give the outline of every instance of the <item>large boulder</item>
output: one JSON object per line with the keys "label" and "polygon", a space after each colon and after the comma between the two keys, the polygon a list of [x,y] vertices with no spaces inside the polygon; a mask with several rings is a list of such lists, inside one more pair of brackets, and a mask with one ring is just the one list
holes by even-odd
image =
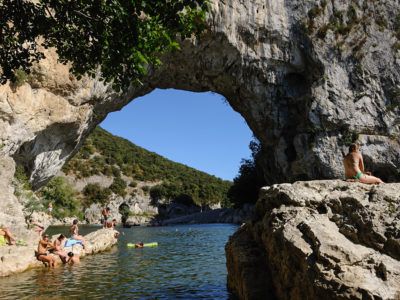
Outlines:
{"label": "large boulder", "polygon": [[374,186],[338,181],[313,181],[311,182],[297,182],[293,184],[281,184],[263,188],[260,198],[256,206],[257,219],[243,227],[230,239],[226,247],[229,287],[243,299],[260,299],[259,295],[264,295],[263,299],[398,299],[400,295],[400,184],[386,184]]}

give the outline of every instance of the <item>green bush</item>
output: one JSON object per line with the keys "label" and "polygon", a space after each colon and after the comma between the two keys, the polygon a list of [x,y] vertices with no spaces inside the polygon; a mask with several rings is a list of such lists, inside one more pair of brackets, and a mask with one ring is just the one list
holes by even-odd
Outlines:
{"label": "green bush", "polygon": [[111,195],[111,190],[108,188],[104,188],[104,189],[97,183],[93,184],[87,184],[83,190],[82,192],[85,197],[85,206],[87,207],[91,205],[93,203],[100,203],[103,205],[107,203],[110,195]]}
{"label": "green bush", "polygon": [[125,181],[119,177],[115,177],[113,182],[110,186],[109,189],[116,194],[121,196],[124,197],[125,197],[127,193],[125,189],[126,189],[127,185]]}
{"label": "green bush", "polygon": [[149,194],[150,190],[150,187],[148,186],[142,186],[142,189],[145,195]]}
{"label": "green bush", "polygon": [[75,190],[71,187],[63,177],[54,177],[40,192],[40,194],[43,198],[46,208],[49,202],[53,203],[53,211],[52,215],[57,218],[71,217],[72,216],[82,217],[82,208],[80,202],[76,198]]}
{"label": "green bush", "polygon": [[134,188],[138,186],[136,185],[138,185],[136,181],[131,181],[129,185],[129,186]]}
{"label": "green bush", "polygon": [[29,77],[27,73],[23,70],[22,69],[18,69],[14,71],[14,77],[12,81],[12,82],[15,87],[19,87],[23,85],[27,81]]}
{"label": "green bush", "polygon": [[25,170],[23,166],[21,165],[17,165],[16,168],[14,175],[15,179],[20,183],[25,190],[32,190],[32,188],[31,184],[29,180],[29,176],[27,175]]}

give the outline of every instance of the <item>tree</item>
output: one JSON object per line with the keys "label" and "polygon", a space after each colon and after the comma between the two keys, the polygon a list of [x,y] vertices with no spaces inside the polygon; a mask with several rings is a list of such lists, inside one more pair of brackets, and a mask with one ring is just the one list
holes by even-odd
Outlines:
{"label": "tree", "polygon": [[72,72],[79,77],[84,74],[95,76],[99,67],[103,78],[106,82],[114,82],[115,88],[126,87],[133,82],[140,83],[140,78],[147,72],[148,66],[158,66],[160,62],[160,56],[167,51],[179,49],[178,37],[183,39],[194,34],[198,34],[205,29],[205,14],[207,6],[206,0],[185,0],[163,1],[141,0],[41,0],[37,1],[21,0],[1,0],[0,5],[0,82],[4,83],[9,79],[15,80],[15,71],[21,69],[28,73],[33,63],[45,57],[39,46],[46,48],[55,47],[62,63],[72,62]]}
{"label": "tree", "polygon": [[261,164],[261,145],[258,140],[254,140],[250,142],[249,147],[252,153],[251,159],[243,159],[240,166],[239,173],[234,179],[233,185],[230,188],[228,192],[228,197],[235,207],[241,207],[245,203],[254,203],[257,201],[260,188],[265,185],[265,181],[263,171]]}
{"label": "tree", "polygon": [[122,196],[120,197],[125,197],[127,193],[125,190],[127,186],[126,182],[122,179],[119,177],[115,177],[112,184],[110,185],[109,189],[116,194]]}
{"label": "tree", "polygon": [[82,216],[81,207],[79,201],[75,198],[76,194],[72,187],[68,183],[63,177],[54,177],[41,191],[41,195],[45,201],[46,206],[50,201],[53,205],[53,216],[57,218],[63,218],[69,216]]}
{"label": "tree", "polygon": [[87,206],[89,206],[93,203],[101,203],[102,205],[106,204],[111,194],[111,190],[108,188],[104,188],[104,189],[97,183],[91,184],[93,183],[88,183],[85,187],[82,192],[86,199],[85,204]]}

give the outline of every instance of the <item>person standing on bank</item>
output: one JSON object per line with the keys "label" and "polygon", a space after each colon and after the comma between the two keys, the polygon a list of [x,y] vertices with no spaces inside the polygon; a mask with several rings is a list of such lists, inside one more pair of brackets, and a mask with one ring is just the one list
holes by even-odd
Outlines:
{"label": "person standing on bank", "polygon": [[103,223],[103,228],[107,228],[107,222],[110,215],[110,213],[111,209],[109,207],[105,207],[105,209],[104,207],[102,211]]}
{"label": "person standing on bank", "polygon": [[380,184],[384,182],[378,177],[372,176],[370,172],[365,172],[363,158],[360,152],[360,148],[358,144],[353,143],[349,147],[349,153],[345,156],[343,160],[345,171],[346,180],[353,181],[358,181],[365,184]]}

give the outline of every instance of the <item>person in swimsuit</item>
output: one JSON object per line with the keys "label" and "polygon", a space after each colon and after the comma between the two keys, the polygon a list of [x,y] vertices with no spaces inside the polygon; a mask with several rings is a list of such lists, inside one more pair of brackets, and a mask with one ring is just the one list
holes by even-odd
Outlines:
{"label": "person in swimsuit", "polygon": [[370,172],[365,172],[363,158],[359,150],[360,149],[358,144],[351,144],[349,147],[349,152],[344,158],[343,162],[344,164],[346,180],[351,181],[358,181],[362,183],[369,184],[379,184],[384,182],[380,178],[372,176]]}
{"label": "person in swimsuit", "polygon": [[64,264],[67,262],[67,254],[63,249],[63,245],[65,241],[66,237],[62,234],[60,234],[60,236],[54,241],[53,246],[54,251],[53,253],[59,256],[61,260]]}
{"label": "person in swimsuit", "polygon": [[108,207],[104,208],[103,208],[102,212],[103,222],[103,227],[106,228],[107,226],[107,221],[110,214],[111,209]]}
{"label": "person in swimsuit", "polygon": [[38,244],[38,249],[36,255],[37,260],[41,261],[49,266],[54,268],[55,264],[55,262],[54,257],[50,254],[49,250],[52,249],[52,244],[49,240],[49,237],[46,233],[41,239]]}
{"label": "person in swimsuit", "polygon": [[118,238],[120,234],[115,228],[117,223],[116,219],[114,219],[111,221],[106,222],[106,228],[113,229],[115,232],[114,237],[117,238]]}
{"label": "person in swimsuit", "polygon": [[2,236],[6,239],[8,244],[11,245],[15,245],[16,241],[11,232],[7,227],[4,227],[0,226],[0,236]]}
{"label": "person in swimsuit", "polygon": [[85,247],[85,240],[83,236],[79,235],[78,221],[76,218],[73,222],[73,224],[70,228],[71,238],[73,239],[82,241],[82,245],[84,249]]}
{"label": "person in swimsuit", "polygon": [[117,222],[116,219],[111,220],[113,221],[107,221],[106,224],[106,228],[109,228],[114,229],[116,225]]}
{"label": "person in swimsuit", "polygon": [[144,243],[142,242],[137,243],[135,244],[135,248],[144,248]]}
{"label": "person in swimsuit", "polygon": [[80,260],[79,255],[75,254],[72,252],[68,252],[68,255],[67,264],[71,265],[75,264],[79,264],[80,262]]}
{"label": "person in swimsuit", "polygon": [[52,202],[49,202],[48,207],[48,211],[49,215],[53,215],[52,214],[53,209]]}

